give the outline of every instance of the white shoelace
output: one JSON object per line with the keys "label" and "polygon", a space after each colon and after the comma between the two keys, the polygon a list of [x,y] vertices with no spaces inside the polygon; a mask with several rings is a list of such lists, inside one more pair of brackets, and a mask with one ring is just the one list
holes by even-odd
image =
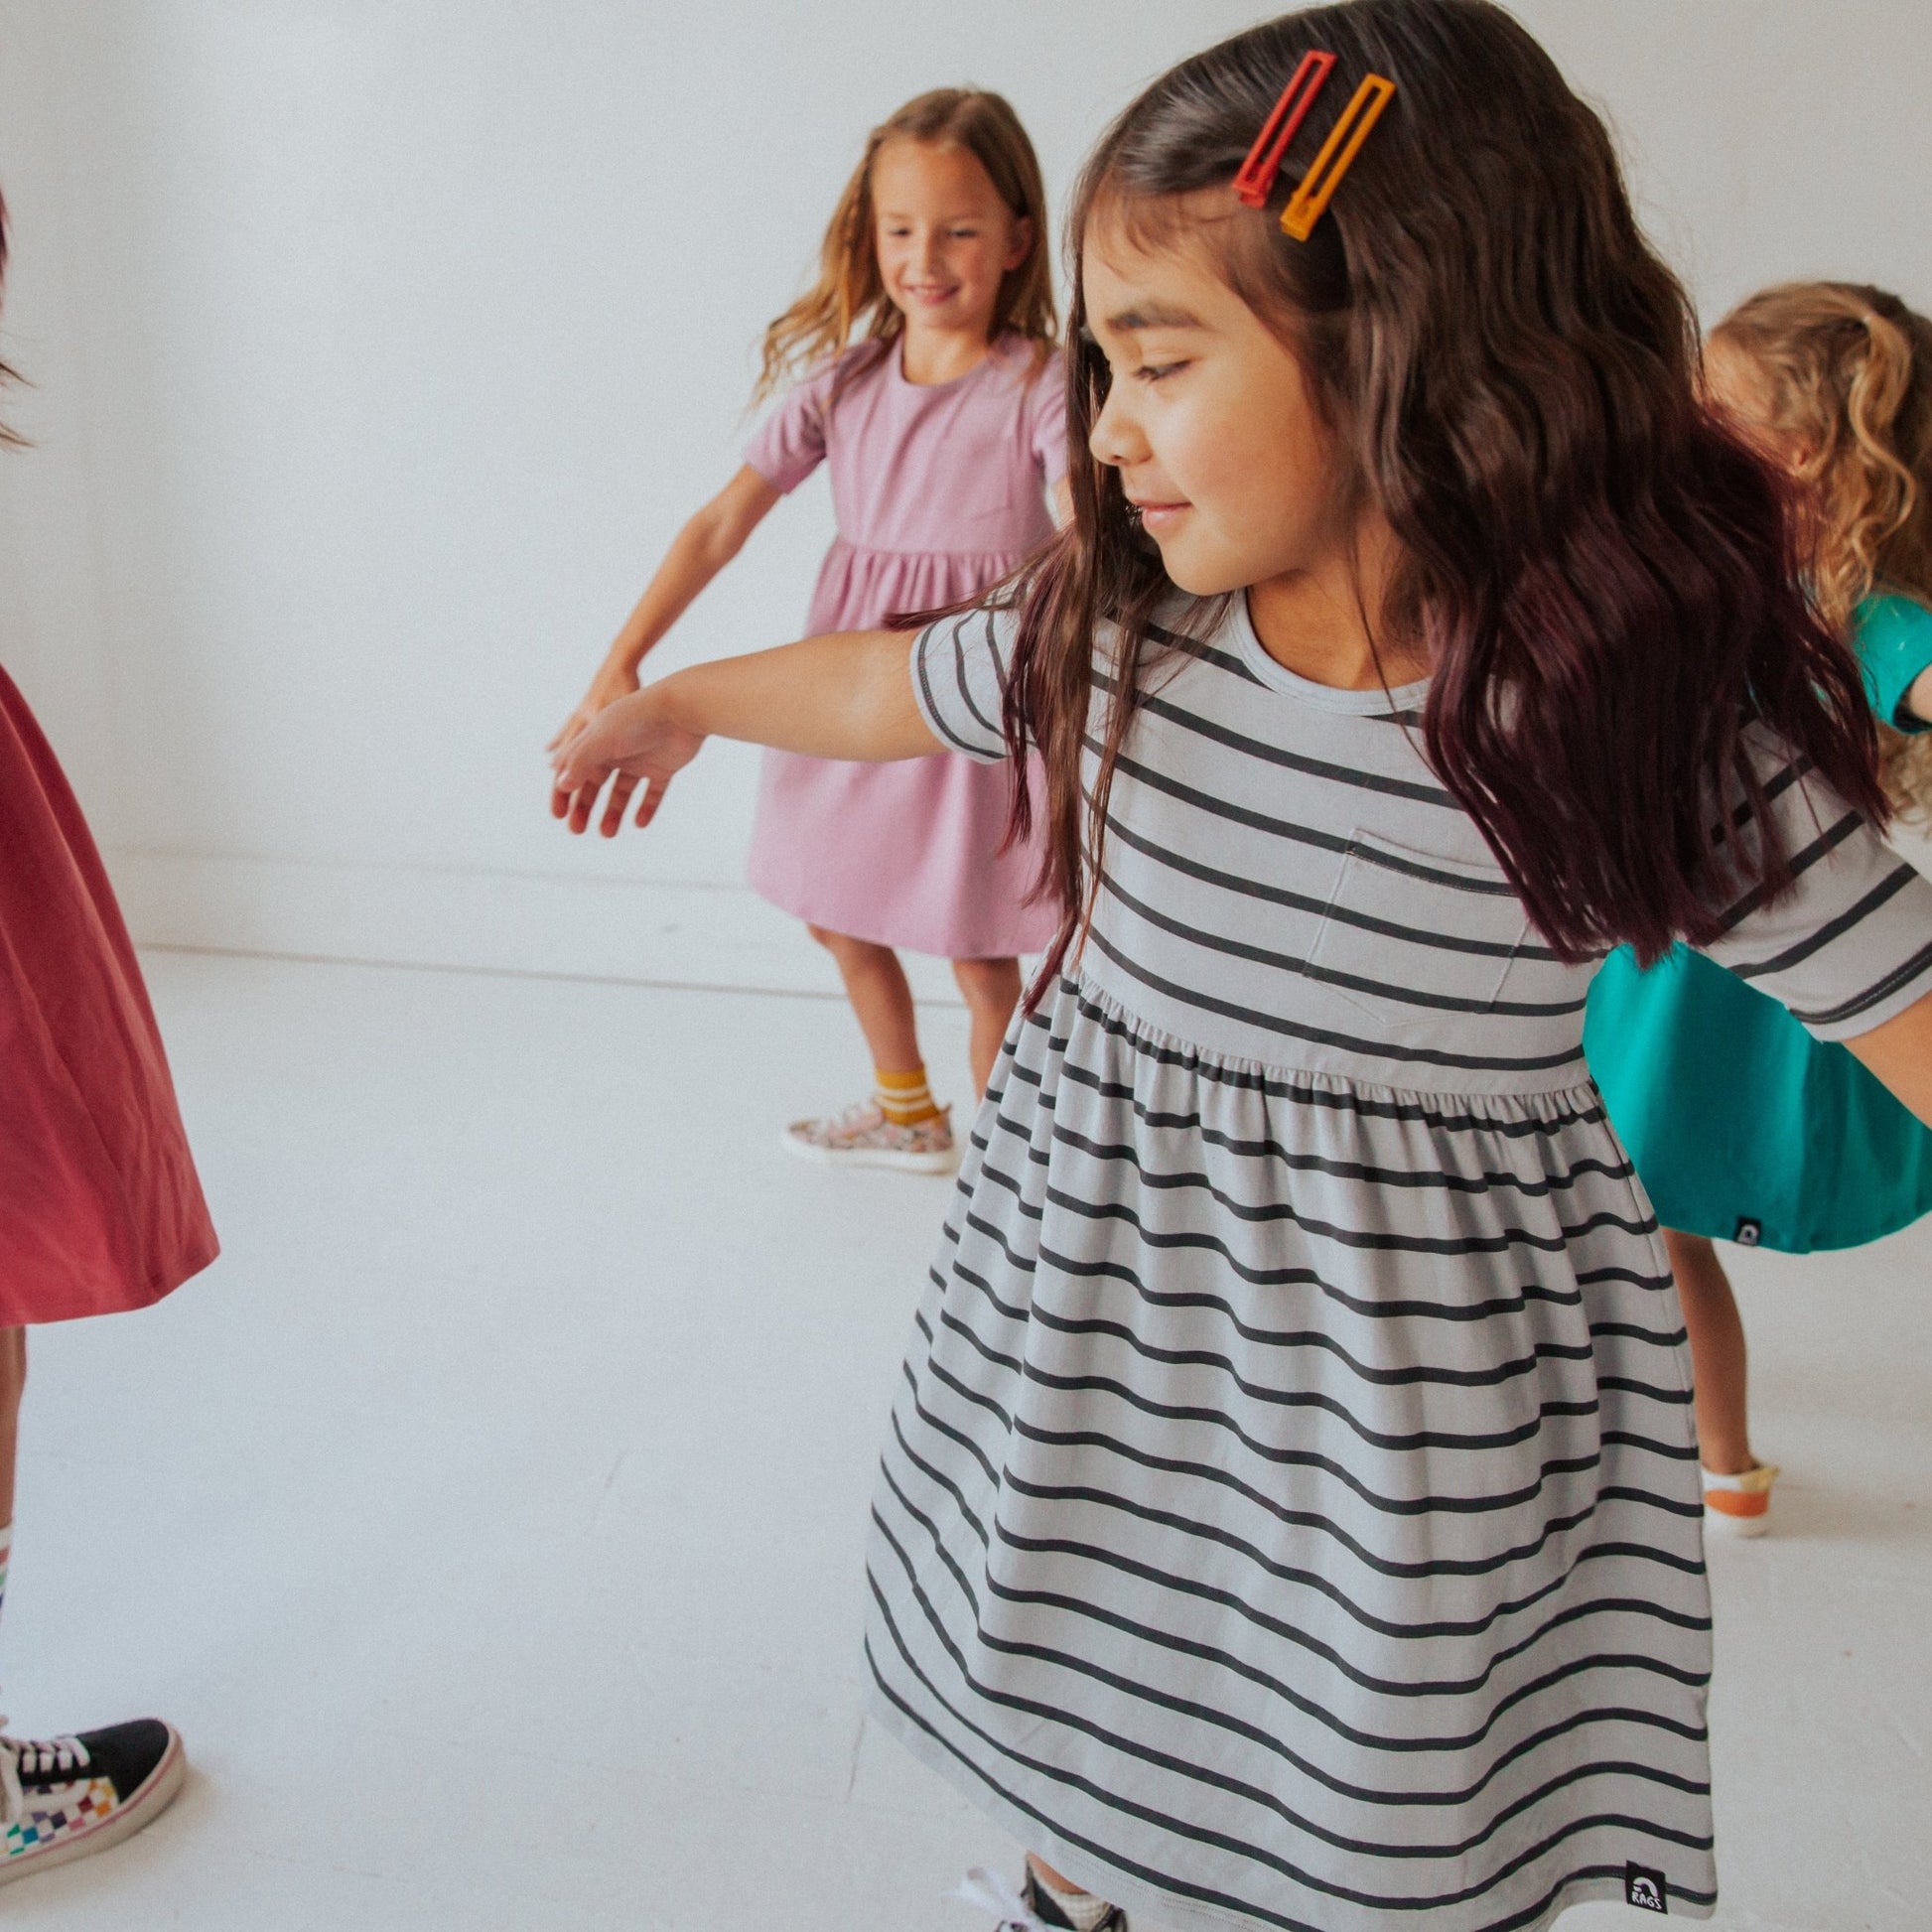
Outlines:
{"label": "white shoelace", "polygon": [[[76,1736],[66,1736],[44,1741],[18,1740],[0,1733],[0,1824],[14,1824],[25,1814],[22,1775],[33,1778],[81,1770],[91,1762],[87,1748]],[[0,1727],[8,1721],[0,1716]]]}

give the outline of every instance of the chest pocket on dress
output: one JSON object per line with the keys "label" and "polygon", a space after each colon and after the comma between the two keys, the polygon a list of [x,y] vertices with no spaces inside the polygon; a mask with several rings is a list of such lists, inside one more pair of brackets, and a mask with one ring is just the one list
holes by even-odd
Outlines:
{"label": "chest pocket on dress", "polygon": [[977,542],[996,549],[1011,545],[1010,528],[1026,520],[1025,460],[1017,451],[1010,423],[961,423],[951,430],[945,448],[943,478],[946,527],[956,546],[971,548]]}
{"label": "chest pocket on dress", "polygon": [[1530,937],[1529,920],[1520,900],[1495,867],[1412,850],[1357,829],[1350,837],[1308,962],[1310,977],[1329,996],[1379,1021],[1407,1026],[1452,1027],[1458,1018],[1505,1010],[1504,995]]}

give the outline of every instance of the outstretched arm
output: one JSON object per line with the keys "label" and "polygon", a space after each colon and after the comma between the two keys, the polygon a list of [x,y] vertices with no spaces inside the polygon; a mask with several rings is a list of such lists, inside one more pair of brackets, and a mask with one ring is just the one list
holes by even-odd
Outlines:
{"label": "outstretched arm", "polygon": [[599,795],[610,785],[598,826],[606,838],[617,835],[633,792],[643,787],[633,822],[642,827],[654,816],[670,779],[713,735],[823,758],[882,762],[941,752],[914,699],[910,661],[912,634],[899,629],[829,634],[759,653],[694,665],[608,706],[564,745],[555,757],[552,812],[581,834],[596,814]]}
{"label": "outstretched arm", "polygon": [[636,690],[638,665],[705,587],[735,558],[752,532],[780,498],[780,493],[759,471],[747,466],[683,526],[608,652],[584,700],[546,747],[555,753],[606,706]]}

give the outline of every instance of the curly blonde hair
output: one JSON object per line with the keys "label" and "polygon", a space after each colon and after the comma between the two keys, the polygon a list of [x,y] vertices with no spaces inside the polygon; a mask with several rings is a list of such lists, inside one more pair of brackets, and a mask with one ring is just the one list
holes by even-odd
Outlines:
{"label": "curly blonde hair", "polygon": [[[1893,591],[1932,605],[1932,323],[1887,291],[1866,285],[1823,281],[1782,284],[1749,297],[1712,332],[1711,343],[1741,354],[1760,377],[1770,432],[1797,456],[1797,472],[1810,505],[1813,590],[1822,614],[1839,628],[1849,627],[1860,603],[1875,593]],[[1902,734],[1880,719],[1882,778],[1901,817],[1932,819],[1932,736]]]}
{"label": "curly blonde hair", "polygon": [[998,93],[972,88],[942,88],[918,95],[870,132],[858,166],[843,191],[821,244],[819,276],[811,289],[769,325],[764,334],[755,407],[792,379],[845,348],[859,330],[867,341],[889,347],[903,331],[903,317],[885,292],[876,254],[871,180],[875,160],[887,141],[904,139],[965,150],[977,159],[1012,213],[1031,222],[1033,242],[1025,259],[1002,279],[993,330],[1018,332],[1044,352],[1058,342],[1058,320],[1052,289],[1045,191],[1035,148],[1010,103]]}

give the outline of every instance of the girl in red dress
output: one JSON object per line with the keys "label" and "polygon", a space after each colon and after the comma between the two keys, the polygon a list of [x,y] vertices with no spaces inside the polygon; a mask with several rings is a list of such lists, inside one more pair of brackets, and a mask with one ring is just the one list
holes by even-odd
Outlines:
{"label": "girl in red dress", "polygon": [[[16,1447],[28,1325],[146,1307],[209,1264],[218,1249],[184,1133],[164,1052],[132,946],[89,832],[53,752],[11,679],[0,669],[0,1601],[11,1549]],[[177,1793],[186,1766],[180,1738],[171,1726],[151,1718],[37,1742],[0,1736],[0,1883],[106,1847],[149,1823]],[[6,260],[5,209],[0,204],[0,278]],[[20,442],[0,425],[0,444]]]}

